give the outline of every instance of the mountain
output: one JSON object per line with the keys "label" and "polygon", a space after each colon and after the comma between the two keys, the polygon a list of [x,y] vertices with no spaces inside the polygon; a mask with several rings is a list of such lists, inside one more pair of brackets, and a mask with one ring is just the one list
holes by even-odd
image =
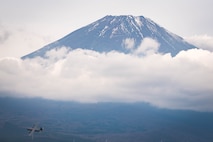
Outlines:
{"label": "mountain", "polygon": [[164,53],[171,53],[172,56],[175,56],[179,51],[191,49],[196,47],[188,43],[182,38],[168,31],[151,20],[142,16],[133,16],[129,15],[127,16],[106,16],[84,27],[79,29],[56,41],[32,53],[22,57],[23,58],[32,58],[36,56],[44,56],[46,52],[50,50],[55,48],[59,48],[63,46],[69,47],[72,49],[82,48],[85,49],[94,50],[100,52],[108,52],[114,50],[125,53],[132,52],[127,48],[125,48],[124,43],[125,39],[131,39],[134,43],[134,48],[138,47],[143,39],[147,37],[154,39],[160,43],[159,52]]}

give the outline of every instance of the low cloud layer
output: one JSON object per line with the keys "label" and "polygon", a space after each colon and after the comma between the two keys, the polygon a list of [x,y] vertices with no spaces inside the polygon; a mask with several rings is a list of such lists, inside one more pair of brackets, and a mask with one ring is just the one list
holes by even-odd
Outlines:
{"label": "low cloud layer", "polygon": [[199,48],[206,50],[213,51],[213,37],[208,35],[193,35],[195,36],[187,37],[186,39],[187,41],[193,44]]}
{"label": "low cloud layer", "polygon": [[156,53],[156,48],[159,46],[157,42],[147,39],[143,41],[138,49],[139,50],[148,43],[152,43],[151,52],[142,56],[138,54],[134,54],[137,50],[131,54],[125,54],[117,52],[101,53],[89,50],[78,49],[69,51],[65,46],[57,50],[52,50],[46,53],[46,58],[37,57],[32,59],[4,58],[0,59],[0,96],[23,97],[39,97],[58,100],[66,100],[84,102],[146,102],[159,107],[174,109],[188,109],[206,111],[213,111],[213,63],[213,52],[201,49],[194,49],[181,52],[174,57],[169,54],[164,55]]}
{"label": "low cloud layer", "polygon": [[[51,41],[51,38],[43,35],[37,34],[36,32],[32,32],[25,29],[27,28],[12,27],[8,27],[0,23],[0,58],[10,56],[16,57],[20,57],[31,52],[35,50],[37,50],[38,47],[42,47],[43,46]],[[15,45],[19,45],[18,47]]]}

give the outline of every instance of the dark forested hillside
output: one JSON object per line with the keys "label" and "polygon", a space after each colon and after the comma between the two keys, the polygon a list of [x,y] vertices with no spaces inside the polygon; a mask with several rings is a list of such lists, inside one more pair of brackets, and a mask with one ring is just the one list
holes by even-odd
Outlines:
{"label": "dark forested hillside", "polygon": [[35,123],[37,123],[44,128],[44,131],[40,133],[35,133],[33,141],[46,142],[54,142],[58,141],[63,142],[73,141],[78,142],[100,142],[104,141],[113,142],[156,142],[160,141],[167,142],[171,141],[174,142],[211,142],[213,138],[212,134],[213,132],[213,113],[209,112],[199,112],[183,110],[172,110],[156,108],[145,103],[100,103],[86,104],[71,102],[54,101],[41,99],[24,99],[4,98],[0,98],[0,141],[14,142],[17,141],[29,141],[33,139],[28,134],[26,130],[27,127],[31,127]]}

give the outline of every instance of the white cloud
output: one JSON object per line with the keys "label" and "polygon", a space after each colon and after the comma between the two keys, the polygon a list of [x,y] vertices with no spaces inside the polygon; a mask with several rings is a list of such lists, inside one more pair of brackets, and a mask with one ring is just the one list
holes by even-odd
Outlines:
{"label": "white cloud", "polygon": [[[50,99],[78,101],[83,102],[103,102],[107,101],[126,102],[148,102],[159,107],[198,110],[213,111],[213,86],[212,88],[213,80],[212,72],[213,74],[213,53],[206,50],[198,49],[194,49],[180,52],[177,56],[172,57],[168,54],[163,55],[152,52],[143,56],[139,56],[136,54],[125,54],[116,52],[102,53],[89,50],[80,49],[69,51],[65,48],[51,51],[47,54],[49,58],[36,58],[23,60],[15,58],[4,58],[0,59],[0,93],[1,97],[6,94],[2,92],[9,92],[9,96],[20,97],[41,97]],[[53,60],[52,56],[57,57],[57,60]],[[152,44],[156,47],[157,47],[157,44]]]}
{"label": "white cloud", "polygon": [[50,59],[54,61],[60,60],[61,59],[66,58],[67,54],[69,53],[69,49],[65,47],[58,47],[60,48],[56,48],[46,52],[45,55],[45,57],[49,59],[50,61]]}
{"label": "white cloud", "polygon": [[10,32],[4,28],[5,27],[0,24],[0,44],[4,43],[9,37],[10,36]]}
{"label": "white cloud", "polygon": [[211,51],[213,51],[213,37],[208,35],[195,35],[191,37],[187,37],[186,40],[199,48]]}
{"label": "white cloud", "polygon": [[144,38],[139,46],[134,52],[136,54],[140,54],[144,55],[144,54],[146,55],[153,54],[158,52],[158,49],[160,45],[158,42],[151,38]]}
{"label": "white cloud", "polygon": [[16,27],[8,27],[0,24],[0,58],[2,57],[6,57],[10,56],[15,57],[20,57],[34,51],[43,46],[44,46],[51,41],[50,37],[49,37],[42,35],[39,34],[35,32],[29,31],[25,29]]}
{"label": "white cloud", "polygon": [[134,49],[135,45],[135,39],[133,38],[125,38],[127,39],[123,40],[123,43],[122,43],[125,48],[129,50],[130,50]]}

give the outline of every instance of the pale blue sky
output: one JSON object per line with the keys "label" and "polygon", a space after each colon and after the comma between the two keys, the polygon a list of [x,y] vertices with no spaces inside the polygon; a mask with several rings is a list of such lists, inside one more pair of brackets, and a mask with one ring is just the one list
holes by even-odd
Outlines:
{"label": "pale blue sky", "polygon": [[[212,36],[213,32],[212,26],[213,22],[212,10],[213,2],[212,0],[133,0],[129,1],[117,0],[89,0],[91,1],[83,0],[10,0],[0,0],[0,44],[1,56],[7,55],[12,56],[20,56],[39,48],[62,37],[71,32],[103,17],[106,15],[127,15],[144,16],[151,19],[168,30],[183,37],[187,37],[195,35],[202,35],[206,34]],[[17,47],[14,50],[14,46],[18,46],[21,51],[16,52]]]}

